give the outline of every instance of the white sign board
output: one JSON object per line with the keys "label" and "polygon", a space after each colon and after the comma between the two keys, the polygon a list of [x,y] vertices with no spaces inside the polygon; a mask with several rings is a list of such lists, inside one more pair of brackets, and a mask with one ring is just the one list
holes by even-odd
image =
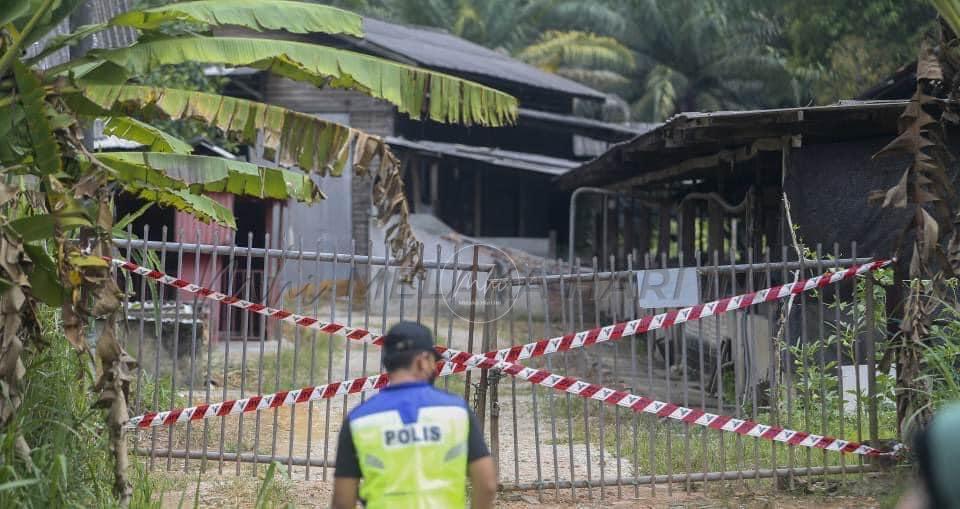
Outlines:
{"label": "white sign board", "polygon": [[636,271],[639,305],[643,308],[664,308],[692,306],[699,303],[699,280],[697,268],[674,268],[670,269],[654,269]]}

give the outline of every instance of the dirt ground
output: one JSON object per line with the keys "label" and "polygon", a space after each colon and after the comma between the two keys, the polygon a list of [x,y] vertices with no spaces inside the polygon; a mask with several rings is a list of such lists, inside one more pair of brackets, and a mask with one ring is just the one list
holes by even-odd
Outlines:
{"label": "dirt ground", "polygon": [[[549,417],[550,396],[560,406],[562,397],[541,389],[538,393],[538,411],[534,412],[531,388],[519,387],[515,406],[509,390],[509,380],[504,380],[500,395],[500,481],[506,484],[531,484],[561,480],[613,480],[620,476],[625,479],[644,474],[641,466],[634,466],[628,453],[618,458],[608,446],[605,459],[599,456],[595,435],[592,449],[572,436],[561,411],[553,423]],[[886,505],[874,498],[876,491],[868,488],[797,495],[771,494],[767,484],[711,484],[706,493],[697,485],[687,494],[683,485],[648,487],[608,487],[602,494],[598,488],[577,490],[575,497],[568,489],[502,493],[496,506],[509,509],[612,508],[785,508],[816,507],[824,509],[879,507]],[[335,455],[336,439],[345,410],[360,404],[359,394],[347,398],[315,402],[312,406],[302,405],[263,412],[258,419],[255,414],[245,414],[242,432],[236,415],[227,419],[222,430],[224,451],[248,453],[255,450],[264,455],[304,457],[332,462]],[[182,498],[190,508],[199,483],[199,507],[254,507],[265,469],[262,462],[254,473],[252,464],[242,463],[238,474],[235,462],[208,460],[205,473],[200,473],[201,462],[157,456],[151,477],[161,484],[156,491],[163,496],[163,508],[178,508]],[[332,470],[319,467],[284,466],[269,491],[267,507],[329,507]],[[624,368],[614,369],[618,358],[623,358],[628,349],[609,345],[576,375],[643,392],[643,383],[616,377]],[[188,441],[186,427],[157,431],[155,448],[198,451],[202,449],[203,424],[194,422]],[[361,345],[338,346],[326,374],[332,380],[360,375]],[[208,449],[220,449],[221,420],[208,420]],[[465,348],[467,330],[451,326],[456,347]],[[139,432],[136,447],[151,448],[152,432]],[[369,349],[368,366],[379,366],[378,351]],[[518,322],[515,337],[533,336]],[[227,390],[228,399],[240,396],[236,386]],[[671,383],[663,369],[658,369],[656,378]],[[345,364],[346,350],[351,350],[352,364]],[[220,400],[222,388],[216,388],[214,399]],[[563,371],[560,357],[554,369]],[[231,354],[230,365],[240,363]],[[193,404],[203,402],[199,392]],[[372,316],[371,323],[379,322],[379,316]],[[546,361],[530,361],[533,366]],[[139,458],[147,465],[150,458]]]}
{"label": "dirt ground", "polygon": [[[582,489],[575,501],[568,491],[562,490],[558,498],[550,489],[544,492],[540,502],[537,492],[500,493],[496,507],[506,509],[585,509],[589,508],[620,509],[632,508],[707,509],[733,508],[744,509],[794,509],[815,507],[821,509],[873,508],[885,506],[876,499],[853,490],[843,494],[791,495],[773,495],[754,491],[722,490],[708,494],[685,494],[680,487],[668,495],[666,486],[660,485],[654,494],[648,486],[640,488],[639,497],[635,497],[632,488],[625,488],[621,496],[617,496],[616,488],[608,488],[602,501],[598,489],[591,490],[592,499]],[[249,477],[238,477],[227,474],[222,476],[208,476],[200,482],[200,508],[226,507],[252,508],[257,497],[257,482]],[[280,479],[268,498],[268,507],[329,508],[332,485],[329,481],[293,481]],[[172,509],[180,507],[181,496],[191,506],[197,481],[175,474],[164,474],[169,486],[163,495],[163,508]]]}

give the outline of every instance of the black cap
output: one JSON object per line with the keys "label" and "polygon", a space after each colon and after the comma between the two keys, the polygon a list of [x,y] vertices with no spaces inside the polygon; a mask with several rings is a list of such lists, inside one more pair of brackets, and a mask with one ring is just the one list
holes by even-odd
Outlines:
{"label": "black cap", "polygon": [[383,354],[384,359],[403,352],[416,351],[426,351],[434,353],[438,361],[442,357],[435,351],[432,333],[429,328],[415,322],[403,321],[392,327],[388,332],[383,343]]}

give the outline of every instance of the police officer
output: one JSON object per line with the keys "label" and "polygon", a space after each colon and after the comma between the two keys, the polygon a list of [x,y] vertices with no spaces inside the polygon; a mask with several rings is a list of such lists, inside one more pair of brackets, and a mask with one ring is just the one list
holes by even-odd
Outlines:
{"label": "police officer", "polygon": [[472,486],[472,508],[492,508],[496,490],[495,467],[478,425],[476,417],[462,399],[433,387],[436,364],[440,357],[435,351],[430,329],[412,322],[400,322],[389,331],[382,346],[382,361],[391,382],[381,392],[350,412],[340,432],[336,460],[333,505],[334,509],[353,509],[359,499],[367,509],[444,508],[466,508],[466,479],[469,474]]}

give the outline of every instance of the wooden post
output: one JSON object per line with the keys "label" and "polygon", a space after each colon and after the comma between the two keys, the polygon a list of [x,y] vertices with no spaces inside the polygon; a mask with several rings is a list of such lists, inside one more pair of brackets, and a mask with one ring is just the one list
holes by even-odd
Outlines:
{"label": "wooden post", "polygon": [[474,199],[473,236],[481,236],[483,209],[483,193],[481,171],[483,170],[474,169]]}
{"label": "wooden post", "polygon": [[715,253],[719,253],[723,254],[723,212],[719,204],[712,200],[708,202],[708,246],[710,257]]}
{"label": "wooden post", "polygon": [[682,205],[681,212],[681,230],[680,249],[683,254],[682,264],[692,263],[694,255],[696,215],[695,214],[695,203],[688,201]]}
{"label": "wooden post", "polygon": [[439,181],[438,162],[435,161],[430,164],[429,170],[430,188],[430,202],[434,215],[438,215],[439,205]]}
{"label": "wooden post", "polygon": [[657,257],[660,258],[665,255],[669,258],[671,215],[671,204],[666,201],[660,202],[659,215],[658,248]]}
{"label": "wooden post", "polygon": [[420,172],[421,166],[419,158],[411,158],[406,162],[409,166],[410,181],[412,189],[411,198],[412,203],[410,209],[410,213],[416,213],[418,209],[422,207],[421,186],[421,177]]}
{"label": "wooden post", "polygon": [[636,244],[636,240],[634,237],[634,230],[636,210],[636,201],[632,198],[627,198],[627,202],[624,211],[624,250],[626,255],[632,254]]}
{"label": "wooden post", "polygon": [[637,211],[637,227],[636,242],[637,256],[636,261],[638,265],[650,251],[651,237],[651,221],[649,208],[646,205],[640,204]]}

